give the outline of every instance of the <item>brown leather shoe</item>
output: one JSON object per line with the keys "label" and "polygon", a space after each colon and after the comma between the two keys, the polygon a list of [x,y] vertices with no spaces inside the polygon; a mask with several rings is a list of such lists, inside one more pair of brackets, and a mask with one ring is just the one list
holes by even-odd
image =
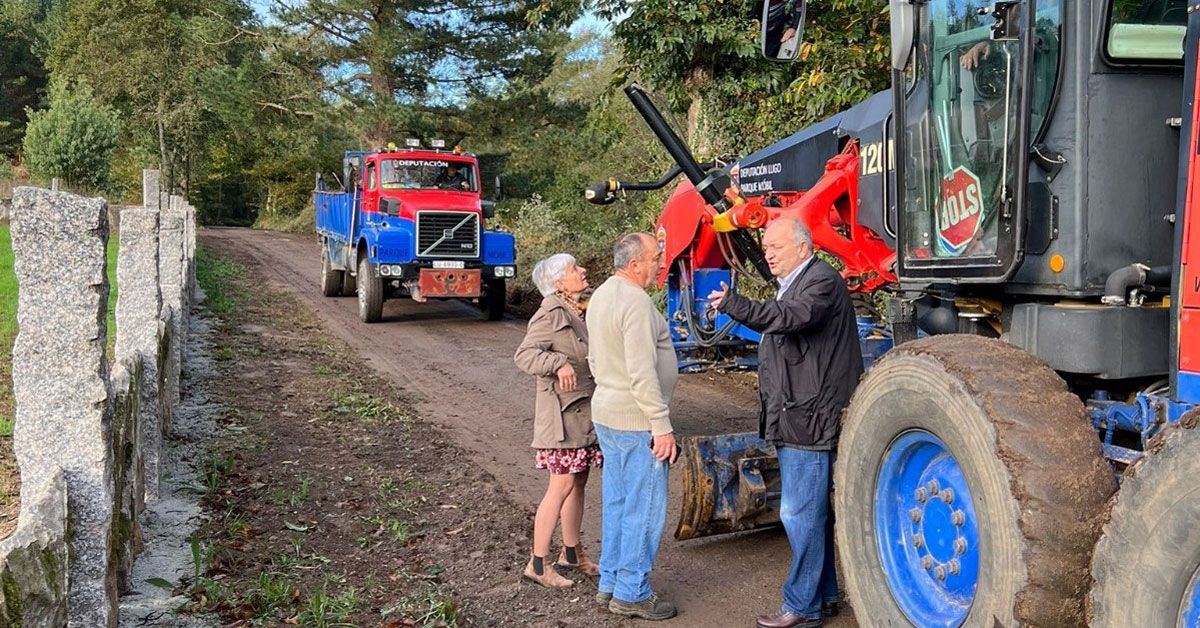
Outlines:
{"label": "brown leather shoe", "polygon": [[591,576],[595,576],[599,574],[599,569],[597,564],[593,562],[581,548],[577,548],[576,553],[578,563],[571,563],[567,561],[566,556],[565,549],[561,550],[556,564],[560,567],[577,570],[584,574]]}
{"label": "brown leather shoe", "polygon": [[811,619],[807,618],[803,618],[783,610],[778,611],[778,612],[766,615],[760,615],[757,619],[757,624],[758,628],[819,628],[822,624],[822,620],[818,618]]}
{"label": "brown leather shoe", "polygon": [[560,575],[552,566],[546,565],[541,576],[537,575],[534,570],[532,560],[527,565],[522,576],[523,580],[549,588],[556,588],[565,589],[573,586],[575,582]]}

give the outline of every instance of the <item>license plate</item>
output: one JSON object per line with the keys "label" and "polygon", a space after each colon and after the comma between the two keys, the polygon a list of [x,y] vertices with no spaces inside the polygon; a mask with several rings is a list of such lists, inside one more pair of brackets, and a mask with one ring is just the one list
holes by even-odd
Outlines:
{"label": "license plate", "polygon": [[436,269],[461,269],[465,268],[465,263],[462,261],[453,261],[437,260],[432,262],[432,267]]}

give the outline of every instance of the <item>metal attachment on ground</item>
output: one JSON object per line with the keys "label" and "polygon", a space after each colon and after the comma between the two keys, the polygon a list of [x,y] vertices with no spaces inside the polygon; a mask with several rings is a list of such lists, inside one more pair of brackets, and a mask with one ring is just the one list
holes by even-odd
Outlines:
{"label": "metal attachment on ground", "polygon": [[958,526],[962,526],[965,522],[965,514],[960,510],[955,510],[952,514],[952,521],[953,525]]}
{"label": "metal attachment on ground", "polygon": [[946,569],[941,565],[935,566],[934,573],[938,580],[944,581],[946,578]]}
{"label": "metal attachment on ground", "polygon": [[960,537],[955,540],[954,545],[954,550],[957,555],[961,555],[966,553],[967,547],[967,542],[965,538]]}
{"label": "metal attachment on ground", "polygon": [[916,491],[915,498],[918,502],[923,503],[927,500],[928,496],[927,490],[923,487],[919,487]]}
{"label": "metal attachment on ground", "polygon": [[956,559],[952,559],[947,563],[950,573],[953,575],[959,575],[961,568],[959,561]]}
{"label": "metal attachment on ground", "polygon": [[954,494],[952,488],[946,488],[941,491],[941,500],[947,504],[951,504],[954,499]]}
{"label": "metal attachment on ground", "polygon": [[931,556],[927,555],[922,558],[922,567],[927,570],[931,568],[933,564],[933,560]]}
{"label": "metal attachment on ground", "polygon": [[919,534],[915,534],[912,541],[914,548],[919,549],[924,546],[923,536]]}
{"label": "metal attachment on ground", "polygon": [[917,523],[921,521],[922,517],[922,513],[921,509],[917,508],[910,509],[910,515],[912,522]]}

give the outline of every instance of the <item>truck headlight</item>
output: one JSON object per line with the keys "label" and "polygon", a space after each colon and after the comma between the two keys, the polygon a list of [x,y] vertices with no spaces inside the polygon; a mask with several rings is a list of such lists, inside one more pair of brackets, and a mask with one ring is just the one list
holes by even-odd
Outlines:
{"label": "truck headlight", "polygon": [[510,278],[515,277],[515,268],[510,266],[509,267],[505,267],[505,276]]}
{"label": "truck headlight", "polygon": [[505,277],[505,268],[501,266],[495,266],[494,269],[494,275],[497,277]]}
{"label": "truck headlight", "polygon": [[379,272],[381,276],[391,276],[391,270],[388,265],[380,265]]}
{"label": "truck headlight", "polygon": [[391,275],[397,277],[401,277],[404,272],[403,266],[399,265],[390,266],[391,271]]}

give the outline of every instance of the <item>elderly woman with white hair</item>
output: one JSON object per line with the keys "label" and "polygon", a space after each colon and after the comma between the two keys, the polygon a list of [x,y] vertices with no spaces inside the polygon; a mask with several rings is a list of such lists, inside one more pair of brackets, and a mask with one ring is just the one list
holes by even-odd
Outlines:
{"label": "elderly woman with white hair", "polygon": [[598,567],[583,551],[579,544],[585,489],[591,466],[600,467],[603,461],[591,420],[590,399],[595,386],[587,363],[588,333],[583,318],[584,306],[579,299],[588,286],[586,269],[579,266],[571,255],[560,253],[538,262],[532,272],[534,282],[544,298],[539,309],[530,319],[527,334],[513,357],[519,368],[537,378],[532,448],[536,450],[536,467],[550,472],[548,488],[536,512],[532,556],[523,573],[527,580],[549,587],[566,588],[575,584],[545,563],[556,524],[561,521],[563,549],[556,562],[557,566],[591,575],[598,574]]}

